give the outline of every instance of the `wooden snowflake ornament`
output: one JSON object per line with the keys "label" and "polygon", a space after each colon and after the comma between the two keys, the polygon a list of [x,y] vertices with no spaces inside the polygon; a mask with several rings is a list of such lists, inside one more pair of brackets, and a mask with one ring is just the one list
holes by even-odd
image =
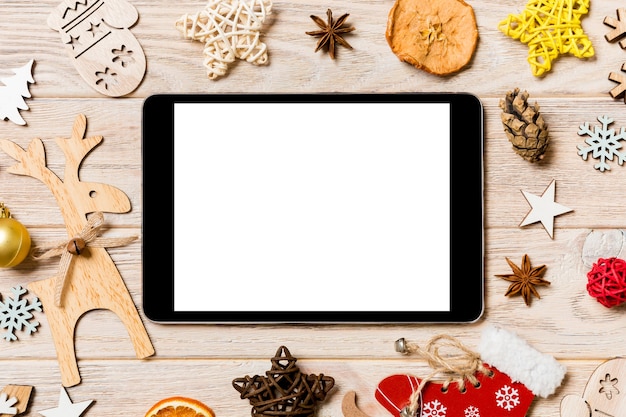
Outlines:
{"label": "wooden snowflake ornament", "polygon": [[614,29],[605,35],[605,39],[609,42],[613,42],[619,39],[619,44],[621,48],[626,49],[626,38],[624,38],[626,35],[626,8],[617,9],[617,19],[611,16],[606,16],[603,22],[606,25]]}
{"label": "wooden snowflake ornament", "polygon": [[138,13],[134,6],[125,0],[63,0],[50,15],[47,22],[49,27],[59,32],[63,43],[76,69],[89,86],[104,95],[115,97],[126,95],[135,90],[143,79],[146,68],[146,60],[142,47],[129,29],[138,21]]}
{"label": "wooden snowflake ornament", "polygon": [[205,8],[192,15],[185,14],[174,24],[186,39],[204,42],[203,56],[208,78],[214,80],[225,75],[230,65],[237,59],[244,60],[255,65],[263,65],[268,63],[268,53],[266,45],[260,41],[262,23],[271,12],[272,6],[271,0],[209,0]]}
{"label": "wooden snowflake ornament", "polygon": [[[49,189],[56,199],[65,222],[68,240],[52,247],[42,255],[61,256],[57,275],[38,281],[31,282],[27,287],[39,296],[43,305],[56,348],[63,386],[72,386],[81,382],[74,347],[74,333],[77,322],[86,312],[97,309],[105,309],[113,312],[124,322],[138,358],[145,358],[155,353],[153,347],[131,296],[115,264],[106,249],[128,243],[127,239],[99,238],[99,231],[103,221],[103,213],[126,213],[131,209],[129,197],[121,190],[109,184],[82,181],[79,177],[79,170],[82,160],[103,140],[102,136],[85,137],[87,118],[83,115],[77,115],[70,138],[57,138],[56,142],[65,156],[66,161],[63,179],[59,177],[47,166],[45,149],[42,141],[37,138],[32,140],[26,150],[6,139],[0,139],[0,148],[18,162],[8,169],[9,173],[28,176],[42,181]],[[79,245],[83,251],[74,251],[75,243]]]}
{"label": "wooden snowflake ornament", "polygon": [[11,70],[15,74],[10,77],[0,78],[0,120],[7,120],[19,125],[26,125],[25,121],[20,114],[19,110],[27,110],[30,108],[23,99],[31,97],[28,84],[35,82],[32,75],[32,66],[35,61],[31,60],[21,67]]}
{"label": "wooden snowflake ornament", "polygon": [[623,97],[625,104],[626,102],[626,62],[621,67],[621,72],[610,72],[608,79],[619,84],[612,89],[611,89],[609,93],[615,99]]}
{"label": "wooden snowflake ornament", "polygon": [[508,36],[528,45],[529,51],[528,61],[534,76],[542,76],[551,70],[553,61],[561,54],[572,54],[579,58],[589,58],[595,54],[591,42],[583,30],[581,24],[581,18],[589,12],[589,0],[529,0],[524,11],[518,15],[511,14],[499,23],[498,29]]}

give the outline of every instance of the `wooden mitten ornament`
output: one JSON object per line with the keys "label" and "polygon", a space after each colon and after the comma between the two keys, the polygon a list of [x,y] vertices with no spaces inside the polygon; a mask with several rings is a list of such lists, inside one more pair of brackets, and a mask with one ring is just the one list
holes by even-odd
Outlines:
{"label": "wooden mitten ornament", "polygon": [[[450,336],[442,335],[434,337],[424,348],[406,343],[403,338],[396,342],[398,351],[405,353],[415,353],[426,359],[434,372],[422,379],[409,375],[391,375],[380,382],[374,396],[394,417],[412,417],[418,415],[422,417],[524,417],[535,395],[546,397],[554,393],[564,377],[566,369],[551,356],[540,353],[514,334],[503,329],[489,326],[483,332],[479,353],[472,352]],[[461,352],[443,357],[446,349]],[[436,376],[445,376],[443,382],[434,382]]]}
{"label": "wooden mitten ornament", "polygon": [[0,148],[19,163],[7,169],[12,174],[29,176],[41,180],[50,190],[56,199],[64,219],[69,239],[50,249],[40,257],[61,256],[58,275],[32,283],[27,287],[37,294],[43,304],[54,341],[60,366],[62,384],[67,387],[78,384],[80,379],[74,347],[74,334],[77,321],[84,313],[96,309],[108,309],[115,313],[124,323],[139,359],[154,355],[154,349],[130,294],[116,266],[105,248],[128,244],[137,238],[99,238],[99,230],[103,223],[103,212],[116,213],[127,213],[130,209],[130,201],[124,192],[108,184],[86,182],[79,180],[79,168],[84,157],[102,141],[102,136],[85,137],[86,119],[84,115],[78,115],[75,120],[71,137],[55,139],[66,159],[63,181],[47,167],[45,150],[41,139],[33,139],[26,150],[8,140],[0,139]]}
{"label": "wooden mitten ornament", "polygon": [[76,68],[87,84],[100,93],[108,96],[117,97],[128,94],[137,88],[144,76],[146,68],[146,60],[142,47],[129,29],[138,21],[138,13],[134,6],[125,0],[63,0],[49,16],[47,22],[49,27],[59,32],[62,40]]}
{"label": "wooden mitten ornament", "polygon": [[588,381],[584,390],[582,397],[571,394],[564,397],[561,402],[560,411],[561,417],[622,416],[626,415],[626,358],[617,358],[606,361],[602,364],[593,372]]}

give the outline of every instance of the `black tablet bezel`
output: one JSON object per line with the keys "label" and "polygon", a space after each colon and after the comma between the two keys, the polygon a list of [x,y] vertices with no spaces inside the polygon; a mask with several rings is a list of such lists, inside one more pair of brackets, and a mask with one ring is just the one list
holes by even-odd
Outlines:
{"label": "black tablet bezel", "polygon": [[[143,309],[147,319],[162,323],[437,323],[463,323],[474,322],[483,314],[484,305],[483,115],[483,106],[476,96],[466,93],[390,93],[258,94],[161,94],[148,97],[144,102],[142,117],[142,174],[143,184],[142,255]],[[174,104],[196,102],[384,102],[450,103],[450,182],[451,237],[450,260],[451,288],[450,311],[320,311],[207,312],[189,311],[175,311],[174,303]],[[410,296],[399,295],[398,302],[411,306]]]}

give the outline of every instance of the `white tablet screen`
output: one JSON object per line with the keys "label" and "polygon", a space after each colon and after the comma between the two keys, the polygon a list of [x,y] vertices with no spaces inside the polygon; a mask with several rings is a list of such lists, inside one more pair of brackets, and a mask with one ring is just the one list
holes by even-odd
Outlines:
{"label": "white tablet screen", "polygon": [[174,103],[174,311],[450,311],[450,103],[201,103]]}

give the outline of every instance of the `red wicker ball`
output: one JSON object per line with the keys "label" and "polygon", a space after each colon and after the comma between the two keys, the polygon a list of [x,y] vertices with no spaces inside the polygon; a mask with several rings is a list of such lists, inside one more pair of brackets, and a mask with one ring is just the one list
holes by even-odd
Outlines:
{"label": "red wicker ball", "polygon": [[626,261],[613,257],[605,259],[601,258],[593,264],[592,268],[587,274],[588,279],[587,288],[588,293],[604,306],[610,308],[620,305],[626,301]]}

